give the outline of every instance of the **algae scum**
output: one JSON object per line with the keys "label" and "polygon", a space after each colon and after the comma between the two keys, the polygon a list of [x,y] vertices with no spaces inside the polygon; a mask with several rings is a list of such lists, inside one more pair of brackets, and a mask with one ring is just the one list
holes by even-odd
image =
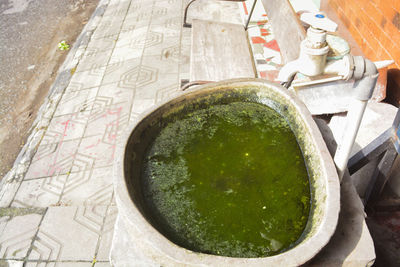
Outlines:
{"label": "algae scum", "polygon": [[285,119],[275,111],[263,105],[255,103],[237,102],[224,105],[216,105],[183,115],[181,119],[168,123],[160,132],[148,149],[143,164],[142,183],[145,202],[159,231],[176,244],[194,251],[211,254],[235,257],[260,257],[274,255],[286,250],[293,246],[302,234],[308,219],[310,207],[310,193],[308,175],[302,154],[294,135]]}

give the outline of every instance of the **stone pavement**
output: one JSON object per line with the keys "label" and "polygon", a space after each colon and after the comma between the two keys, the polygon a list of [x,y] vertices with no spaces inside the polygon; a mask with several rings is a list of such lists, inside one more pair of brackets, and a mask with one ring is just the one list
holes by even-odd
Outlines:
{"label": "stone pavement", "polygon": [[[109,266],[109,253],[117,211],[114,200],[112,182],[112,166],[118,137],[141,112],[158,102],[179,93],[181,80],[189,77],[190,29],[182,28],[183,11],[188,0],[102,0],[92,21],[80,38],[86,40],[76,44],[70,52],[65,69],[59,76],[65,76],[69,79],[60,78],[46,104],[42,107],[39,118],[27,145],[10,173],[3,179],[0,190],[0,266]],[[189,16],[242,23],[242,18],[246,18],[246,7],[240,3],[199,1]],[[260,30],[264,25],[255,23]],[[251,7],[251,0],[246,6]]]}

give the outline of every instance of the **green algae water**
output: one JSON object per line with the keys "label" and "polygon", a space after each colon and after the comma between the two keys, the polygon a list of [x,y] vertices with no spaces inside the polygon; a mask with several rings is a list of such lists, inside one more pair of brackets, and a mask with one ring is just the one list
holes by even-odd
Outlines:
{"label": "green algae water", "polygon": [[272,109],[260,104],[244,102],[235,102],[230,104],[216,105],[187,114],[163,127],[148,148],[143,162],[142,183],[144,199],[158,230],[174,243],[193,251],[217,255],[235,257],[263,257],[278,254],[292,247],[302,234],[308,219],[310,207],[310,190],[308,176],[304,160],[296,139],[288,124],[282,116]]}

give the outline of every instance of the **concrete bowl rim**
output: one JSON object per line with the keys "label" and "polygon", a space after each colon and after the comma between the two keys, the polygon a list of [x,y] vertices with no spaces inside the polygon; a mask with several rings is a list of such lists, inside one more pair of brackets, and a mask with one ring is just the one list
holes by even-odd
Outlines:
{"label": "concrete bowl rim", "polygon": [[[222,81],[204,85],[188,90],[184,93],[169,98],[153,106],[142,113],[121,137],[117,145],[116,156],[113,166],[113,182],[117,205],[120,215],[128,220],[138,233],[147,233],[147,240],[141,240],[141,247],[145,247],[151,250],[155,250],[159,253],[175,261],[187,264],[200,265],[212,262],[214,264],[223,266],[230,265],[239,266],[248,265],[250,266],[284,264],[287,266],[297,266],[305,263],[313,258],[329,241],[335,231],[338,219],[340,208],[340,185],[336,170],[329,152],[318,128],[305,105],[295,95],[279,85],[262,79],[250,78],[241,78]],[[308,238],[292,248],[284,252],[273,256],[256,258],[238,258],[206,254],[191,251],[175,244],[159,233],[157,229],[152,226],[138,209],[131,198],[128,190],[124,173],[124,169],[125,149],[128,144],[131,135],[136,126],[145,118],[150,114],[162,106],[174,100],[203,90],[221,86],[228,87],[235,87],[233,86],[248,85],[272,87],[287,99],[295,106],[304,122],[311,129],[311,138],[317,143],[318,151],[321,161],[325,171],[324,179],[326,179],[326,198],[325,207],[326,213],[318,227],[317,231]]]}

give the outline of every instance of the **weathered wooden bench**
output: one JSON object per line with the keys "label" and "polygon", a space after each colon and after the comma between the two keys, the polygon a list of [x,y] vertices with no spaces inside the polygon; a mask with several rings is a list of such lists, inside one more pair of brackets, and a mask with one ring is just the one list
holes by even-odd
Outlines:
{"label": "weathered wooden bench", "polygon": [[[246,30],[256,3],[255,0],[253,4],[247,21],[245,26],[238,24],[193,19],[191,24],[187,23],[187,12],[188,8],[195,0],[190,2],[185,10],[184,25],[192,28],[192,40],[190,66],[190,75],[189,79],[182,88],[184,90],[190,86],[206,83],[212,81],[217,81],[234,78],[256,78],[257,74]],[[277,29],[274,33],[278,42],[282,44],[281,53],[285,63],[298,57],[299,43],[305,38],[305,32],[290,4],[287,0],[261,0],[266,10],[272,26]],[[246,0],[235,0],[235,2],[242,2]]]}

